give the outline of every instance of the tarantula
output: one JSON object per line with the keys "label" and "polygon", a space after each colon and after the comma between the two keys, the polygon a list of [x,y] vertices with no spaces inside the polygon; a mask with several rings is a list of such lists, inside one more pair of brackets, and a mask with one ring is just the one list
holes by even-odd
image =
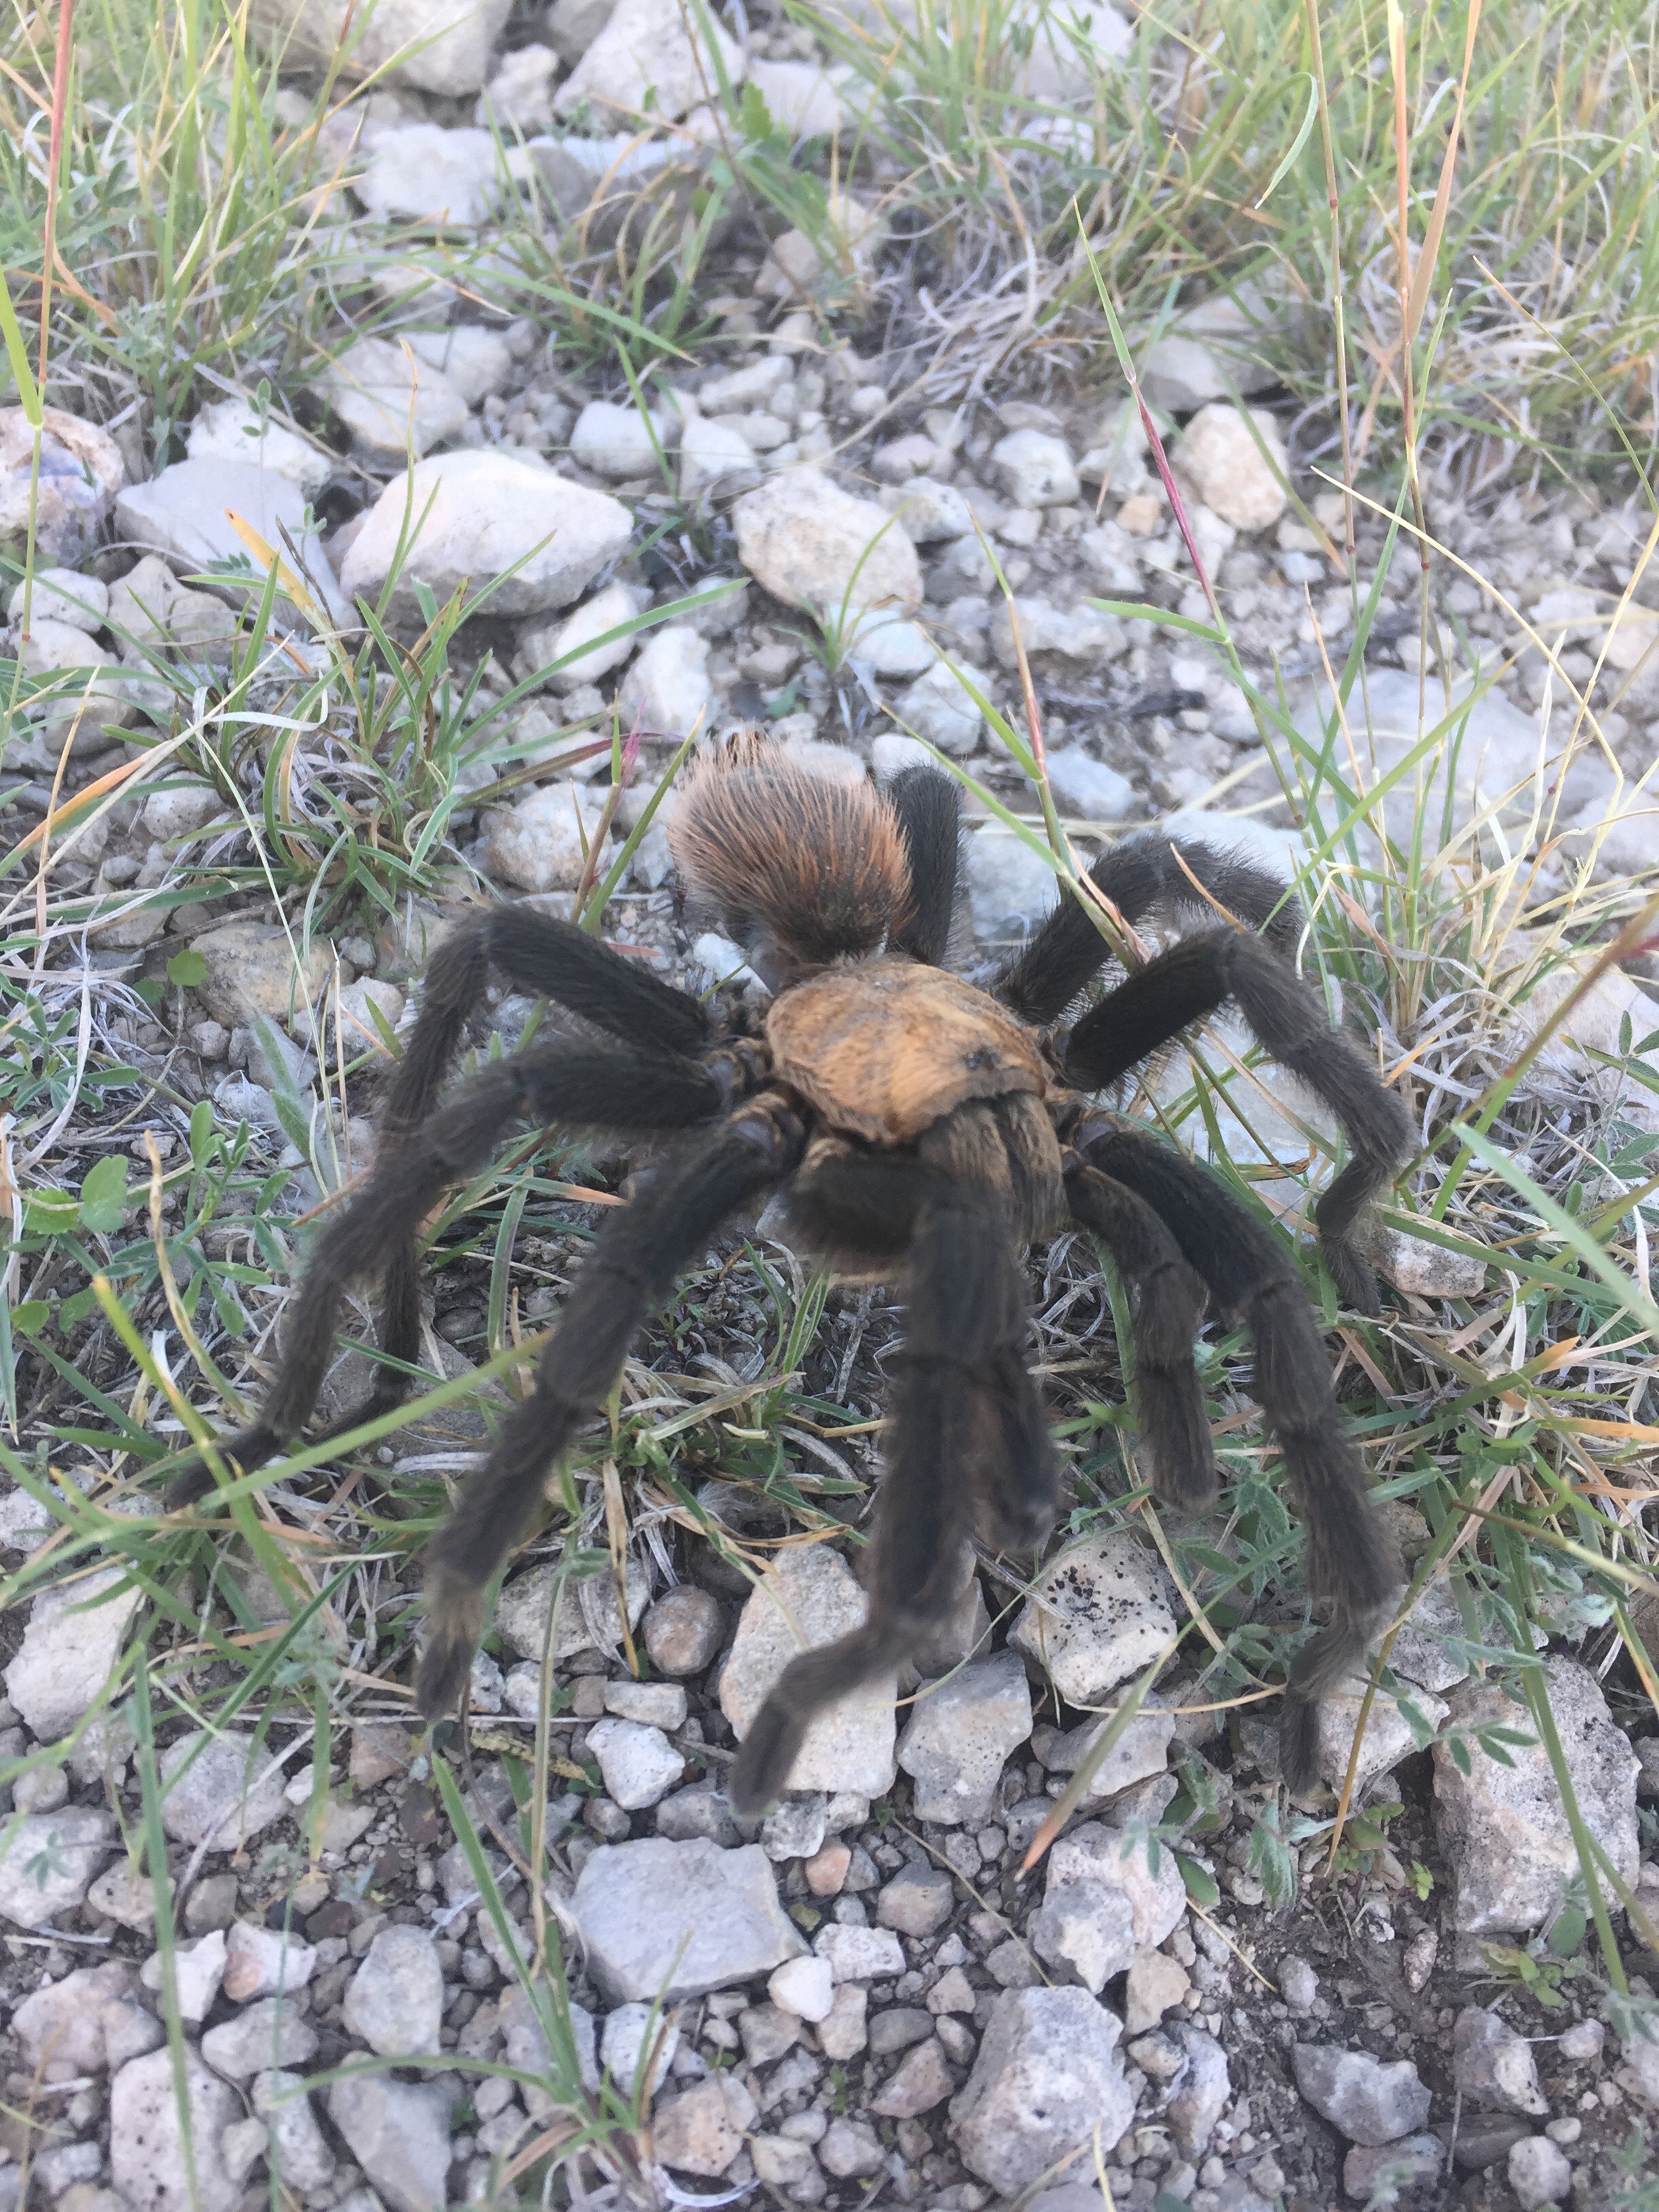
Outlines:
{"label": "tarantula", "polygon": [[[312,1414],[351,1280],[381,1276],[381,1362],[372,1395],[335,1432],[396,1406],[418,1355],[417,1226],[447,1188],[477,1172],[514,1121],[621,1132],[696,1131],[603,1230],[539,1358],[532,1393],[514,1408],[428,1556],[428,1634],[416,1695],[428,1718],[453,1708],[467,1681],[489,1587],[533,1514],[556,1457],[612,1388],[636,1331],[728,1214],[781,1189],[797,1240],[836,1266],[901,1277],[908,1304],[869,1570],[866,1625],[790,1662],[741,1747],[729,1780],[733,1805],[755,1811],[781,1794],[809,1720],[828,1702],[907,1656],[952,1606],[969,1528],[997,1549],[1040,1547],[1058,1507],[1057,1464],[1024,1351],[1028,1322],[1019,1248],[1073,1221],[1102,1242],[1129,1289],[1139,1431],[1157,1497],[1189,1512],[1212,1503],[1217,1476],[1192,1353],[1206,1299],[1243,1316],[1255,1340],[1255,1391],[1285,1460],[1306,1528],[1306,1583],[1330,1620],[1295,1658],[1285,1700],[1283,1770],[1298,1791],[1316,1779],[1314,1703],[1359,1659],[1397,1588],[1400,1569],[1340,1416],[1315,1319],[1289,1251],[1209,1171],[1089,1099],[1227,1001],[1239,1008],[1265,1048],[1335,1110],[1351,1154],[1316,1209],[1326,1265],[1348,1304],[1374,1308],[1376,1285],[1353,1238],[1358,1212],[1408,1149],[1406,1113],[1287,964],[1299,921],[1279,884],[1239,860],[1144,835],[1103,854],[1092,881],[1127,923],[1208,897],[1246,927],[1210,927],[1181,939],[1063,1027],[1108,951],[1087,912],[1065,902],[982,989],[943,967],[958,889],[956,787],[939,771],[911,769],[888,789],[828,779],[752,735],[716,750],[684,786],[669,834],[684,888],[739,945],[773,993],[760,1037],[721,1030],[702,1005],[569,924],[505,904],[456,930],[431,958],[422,1011],[391,1086],[380,1156],[367,1186],[319,1240],[261,1418],[217,1448],[245,1471],[274,1456]],[[436,1096],[494,967],[580,1018],[592,1036],[538,1043],[477,1071],[441,1107]],[[168,1493],[179,1505],[212,1486],[198,1454]]]}

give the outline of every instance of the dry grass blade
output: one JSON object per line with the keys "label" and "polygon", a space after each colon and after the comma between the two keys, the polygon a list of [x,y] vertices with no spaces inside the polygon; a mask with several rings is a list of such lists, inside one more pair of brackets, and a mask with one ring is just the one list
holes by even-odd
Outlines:
{"label": "dry grass blade", "polygon": [[[1452,195],[1469,76],[1480,22],[1482,0],[1468,0],[1463,63],[1441,173],[1406,306],[1405,317],[1405,343],[1408,349],[1416,343],[1432,288]],[[1403,239],[1405,210],[1402,204],[1401,216]]]}

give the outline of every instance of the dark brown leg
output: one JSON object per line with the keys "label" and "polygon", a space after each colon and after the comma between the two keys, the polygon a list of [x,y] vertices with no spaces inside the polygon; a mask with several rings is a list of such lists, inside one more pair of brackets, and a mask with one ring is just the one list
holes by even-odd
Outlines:
{"label": "dark brown leg", "polygon": [[453,1516],[429,1546],[427,1586],[429,1632],[416,1689],[421,1711],[432,1719],[453,1708],[464,1689],[482,1626],[487,1592],[542,1494],[543,1483],[577,1428],[610,1393],[639,1327],[670,1295],[677,1275],[733,1210],[780,1183],[798,1162],[805,1137],[792,1112],[772,1093],[749,1103],[678,1162],[665,1168],[629,1206],[611,1217],[572,1289],[566,1309],[538,1361],[532,1394],[510,1413],[484,1466],[471,1480]]}
{"label": "dark brown leg", "polygon": [[1067,1079],[1085,1091],[1107,1088],[1188,1026],[1234,1001],[1267,1053],[1305,1083],[1335,1113],[1348,1137],[1351,1157],[1314,1209],[1323,1255],[1345,1304],[1368,1313],[1378,1308],[1377,1283],[1352,1234],[1364,1200],[1386,1184],[1411,1146],[1411,1128],[1403,1107],[1353,1043],[1331,1028],[1322,1007],[1282,960],[1257,939],[1223,928],[1186,938],[1132,975],[1077,1023],[1065,1050]]}
{"label": "dark brown leg", "polygon": [[908,1227],[909,1312],[868,1572],[869,1617],[858,1632],[791,1661],[744,1739],[728,1786],[734,1808],[755,1813],[781,1795],[809,1723],[823,1707],[906,1656],[950,1611],[960,1590],[960,1543],[974,1505],[992,1539],[1009,1549],[1039,1546],[1052,1525],[1058,1492],[1054,1454],[1023,1348],[1028,1324],[1023,1285],[1006,1230],[978,1195],[918,1168],[849,1159],[814,1177],[802,1196],[817,1207],[824,1230],[839,1220],[844,1242],[869,1218]]}
{"label": "dark brown leg", "polygon": [[[1249,928],[1261,931],[1268,943],[1286,957],[1293,952],[1303,920],[1293,896],[1274,877],[1249,863],[1199,843],[1176,841],[1155,830],[1129,839],[1103,853],[1089,874],[1131,927],[1150,917],[1188,913],[1209,923],[1217,918],[1217,908]],[[1041,1026],[1056,1020],[1099,971],[1109,956],[1109,946],[1079,902],[1066,898],[990,986],[995,994],[1024,1018]],[[1194,881],[1218,902],[1211,907]]]}
{"label": "dark brown leg", "polygon": [[[417,1227],[446,1189],[483,1166],[505,1131],[522,1115],[573,1125],[675,1129],[712,1119],[721,1109],[721,1092],[713,1076],[695,1063],[626,1052],[614,1045],[557,1042],[487,1066],[460,1088],[451,1103],[387,1147],[361,1193],[331,1221],[318,1240],[288,1325],[279,1370],[258,1422],[222,1439],[219,1454],[247,1474],[278,1454],[308,1420],[329,1365],[342,1307],[352,1282],[380,1273],[387,1288],[381,1345],[392,1363],[381,1368],[369,1400],[330,1431],[336,1434],[399,1403],[418,1347],[419,1307],[414,1242]],[[191,1454],[167,1492],[169,1510],[187,1504],[213,1488],[213,1474],[202,1454]]]}
{"label": "dark brown leg", "polygon": [[1074,1216],[1104,1243],[1122,1277],[1131,1302],[1135,1373],[1133,1400],[1158,1498],[1184,1512],[1202,1513],[1214,1503],[1217,1488],[1214,1458],[1194,1364],[1194,1342],[1206,1303],[1206,1285],[1182,1256],[1176,1238],[1155,1210],[1133,1191],[1091,1167],[1079,1166],[1066,1176],[1066,1194]]}
{"label": "dark brown leg", "polygon": [[1297,1268],[1280,1243],[1255,1222],[1217,1177],[1173,1151],[1133,1131],[1119,1128],[1091,1137],[1084,1148],[1094,1165],[1142,1197],[1167,1224],[1189,1264],[1206,1281],[1219,1307],[1243,1314],[1255,1346],[1255,1395],[1283,1454],[1305,1531],[1305,1577],[1310,1597],[1329,1604],[1329,1624],[1304,1645],[1292,1666],[1281,1726],[1281,1765],[1292,1790],[1301,1793],[1316,1780],[1315,1704],[1363,1661],[1373,1635],[1386,1619],[1402,1577],[1397,1552],[1368,1492],[1364,1464],[1346,1431],[1332,1386],[1330,1364]]}

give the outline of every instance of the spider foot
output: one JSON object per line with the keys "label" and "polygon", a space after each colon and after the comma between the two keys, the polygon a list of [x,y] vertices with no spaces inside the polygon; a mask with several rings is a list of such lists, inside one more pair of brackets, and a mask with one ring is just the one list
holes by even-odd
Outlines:
{"label": "spider foot", "polygon": [[429,1571],[427,1580],[428,1638],[417,1678],[416,1701],[422,1717],[430,1723],[454,1713],[470,1681],[472,1661],[483,1623],[484,1590],[441,1565]]}

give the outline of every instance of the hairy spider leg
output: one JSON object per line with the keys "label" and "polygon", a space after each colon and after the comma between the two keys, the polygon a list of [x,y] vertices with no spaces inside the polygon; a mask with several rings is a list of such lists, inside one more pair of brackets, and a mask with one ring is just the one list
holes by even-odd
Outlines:
{"label": "hairy spider leg", "polygon": [[1193,1347],[1208,1297],[1206,1284],[1185,1259],[1174,1235],[1156,1210],[1134,1191],[1091,1166],[1078,1165],[1066,1177],[1066,1194],[1073,1216],[1104,1244],[1124,1280],[1130,1301],[1134,1366],[1133,1399],[1157,1497],[1178,1510],[1196,1514],[1209,1509],[1218,1492],[1211,1437],[1198,1384]]}
{"label": "hairy spider leg", "polygon": [[[1059,1504],[1057,1465],[1039,1392],[1024,1356],[1030,1328],[1024,1288],[1012,1255],[1017,1245],[1000,1209],[981,1190],[928,1164],[891,1155],[854,1153],[813,1164],[790,1193],[791,1212],[807,1244],[859,1266],[905,1259],[914,1280],[918,1228],[928,1213],[965,1211],[980,1279],[962,1286],[969,1304],[966,1323],[980,1352],[967,1354],[973,1402],[969,1431],[960,1443],[960,1474],[975,1495],[975,1522],[982,1540],[1000,1549],[1030,1548],[1046,1539]],[[909,1359],[918,1294],[898,1365]],[[1020,1193],[1004,1193],[1017,1206]]]}
{"label": "hairy spider leg", "polygon": [[805,1134],[793,1109],[775,1091],[751,1099],[659,1174],[630,1204],[609,1217],[537,1364],[532,1393],[507,1415],[484,1465],[465,1486],[455,1511],[428,1547],[426,1589],[429,1632],[416,1683],[419,1710],[430,1720],[454,1709],[467,1684],[489,1588],[543,1494],[544,1481],[580,1424],[600,1405],[614,1385],[634,1337],[650,1313],[666,1302],[678,1275],[732,1212],[784,1181],[799,1159]]}
{"label": "hairy spider leg", "polygon": [[[1293,953],[1303,921],[1299,906],[1283,884],[1264,870],[1202,844],[1150,832],[1108,848],[1088,872],[1131,927],[1152,915],[1191,911],[1212,920],[1214,915],[1193,879],[1231,916],[1264,935],[1267,942],[1286,958]],[[1057,1019],[1110,957],[1110,948],[1081,902],[1066,897],[988,988],[1013,1012],[1040,1027]]]}
{"label": "hairy spider leg", "polygon": [[[309,1419],[331,1358],[341,1310],[351,1282],[384,1269],[400,1297],[404,1244],[408,1245],[407,1280],[414,1285],[416,1230],[447,1188],[483,1168],[505,1130],[521,1115],[544,1122],[641,1129],[681,1128],[714,1118],[724,1103],[718,1081],[696,1062],[624,1050],[614,1044],[561,1041],[490,1064],[462,1085],[452,1102],[382,1154],[364,1188],[322,1232],[290,1312],[279,1370],[257,1422],[222,1439],[219,1455],[249,1473],[277,1454]],[[186,1461],[166,1495],[169,1509],[187,1504],[213,1488],[212,1471],[199,1451]],[[411,1364],[418,1348],[418,1303],[411,1321],[401,1310],[382,1330],[382,1349]],[[335,1435],[400,1401],[408,1377],[394,1369],[392,1387],[375,1395],[329,1432]]]}
{"label": "hairy spider leg", "polygon": [[1310,1597],[1330,1602],[1330,1623],[1302,1649],[1292,1666],[1281,1723],[1281,1766],[1291,1790],[1299,1795],[1317,1781],[1316,1702],[1360,1663],[1403,1578],[1397,1553],[1369,1493],[1361,1456],[1345,1430],[1314,1314],[1293,1262],[1278,1240],[1255,1222],[1212,1172],[1153,1140],[1120,1127],[1089,1138],[1082,1148],[1095,1166],[1140,1195],[1166,1221],[1187,1260],[1208,1285],[1218,1306],[1243,1314],[1256,1349],[1254,1392],[1284,1456],[1305,1532],[1305,1577]]}
{"label": "hairy spider leg", "polygon": [[1384,1089],[1360,1049],[1330,1025],[1322,1006],[1280,959],[1258,939],[1222,928],[1185,938],[1132,975],[1079,1022],[1065,1046],[1066,1079],[1084,1091],[1104,1089],[1197,1021],[1232,1000],[1268,1054],[1300,1079],[1334,1112],[1347,1135],[1351,1157],[1313,1209],[1323,1255],[1343,1302],[1358,1311],[1375,1312],[1379,1304],[1376,1277],[1352,1234],[1364,1201],[1387,1182],[1412,1146],[1410,1122],[1398,1097]]}
{"label": "hairy spider leg", "polygon": [[[404,1146],[424,1126],[487,988],[493,963],[518,988],[550,999],[629,1047],[674,1056],[695,1054],[708,1042],[712,1025],[701,1004],[568,922],[520,905],[500,905],[453,932],[435,951],[428,967],[420,1018],[387,1087],[379,1128],[383,1153]],[[342,1415],[327,1433],[342,1434],[392,1410],[404,1400],[419,1352],[421,1316],[416,1214],[388,1224],[380,1264],[378,1344],[382,1355],[367,1398]],[[633,1126],[684,1126],[679,1121]]]}
{"label": "hairy spider leg", "polygon": [[897,818],[908,859],[911,889],[910,914],[892,935],[891,948],[932,966],[945,965],[957,903],[960,862],[960,811],[957,786],[939,769],[919,765],[901,772],[888,787],[887,798]]}
{"label": "hairy spider leg", "polygon": [[731,1772],[728,1794],[739,1812],[758,1812],[783,1792],[811,1721],[823,1706],[906,1656],[948,1616],[961,1590],[961,1546],[972,1500],[993,1539],[1003,1546],[1036,1547],[1048,1534],[1058,1496],[1054,1459],[1035,1384],[1022,1357],[1028,1323],[1023,1284],[1005,1223],[980,1194],[909,1163],[850,1157],[802,1176],[797,1218],[815,1224],[826,1243],[850,1243],[867,1228],[870,1249],[908,1226],[908,1313],[891,1408],[888,1453],[869,1556],[869,1619],[857,1632],[791,1660],[751,1726]]}

